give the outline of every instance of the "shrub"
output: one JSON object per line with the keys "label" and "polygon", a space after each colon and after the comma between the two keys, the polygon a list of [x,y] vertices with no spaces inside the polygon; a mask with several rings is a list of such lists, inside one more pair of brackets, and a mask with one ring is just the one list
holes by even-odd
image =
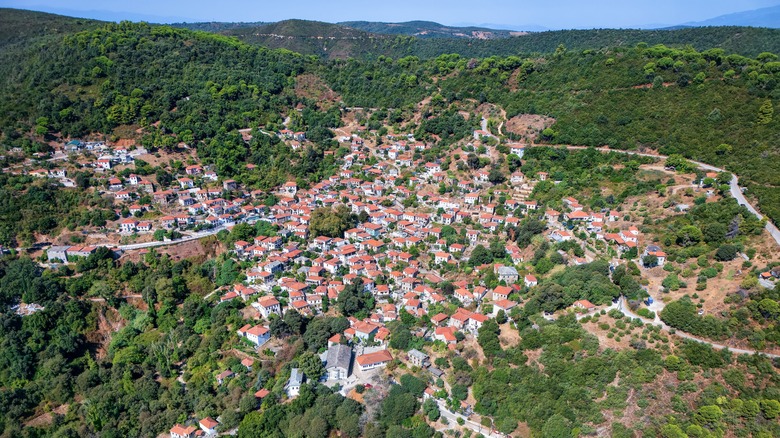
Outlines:
{"label": "shrub", "polygon": [[736,246],[731,244],[724,244],[718,248],[715,254],[715,258],[720,261],[729,261],[735,259],[737,256],[738,251]]}

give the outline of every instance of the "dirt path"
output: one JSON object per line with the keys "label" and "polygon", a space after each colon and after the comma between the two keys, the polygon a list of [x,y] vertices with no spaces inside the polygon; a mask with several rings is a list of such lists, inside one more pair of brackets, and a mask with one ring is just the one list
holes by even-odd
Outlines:
{"label": "dirt path", "polygon": [[[739,204],[744,206],[759,219],[764,219],[763,215],[759,213],[758,209],[747,200],[742,192],[737,175],[731,172],[732,176],[730,183],[730,194],[736,199]],[[669,157],[663,155],[612,149],[606,147],[594,148],[601,152],[611,152],[655,158],[664,160]],[[768,219],[765,228],[770,235],[780,247],[780,230]],[[700,169],[717,172],[726,172],[728,170],[697,161],[687,160],[700,168]],[[560,145],[571,150],[581,150],[590,148],[585,146]]]}
{"label": "dirt path", "polygon": [[647,323],[658,326],[663,330],[668,332],[672,335],[682,338],[709,345],[718,350],[726,349],[734,353],[750,355],[759,354],[772,358],[780,358],[780,354],[767,353],[748,349],[743,349],[735,348],[702,339],[668,326],[660,320],[660,308],[656,312],[656,317],[652,322],[633,313],[625,306],[623,297],[621,296],[617,304],[618,311],[631,318],[637,318]]}

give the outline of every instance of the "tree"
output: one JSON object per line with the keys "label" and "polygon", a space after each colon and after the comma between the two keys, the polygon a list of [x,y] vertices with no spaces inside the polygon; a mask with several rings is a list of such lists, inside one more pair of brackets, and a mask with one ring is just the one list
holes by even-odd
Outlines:
{"label": "tree", "polygon": [[428,398],[423,404],[422,408],[426,415],[430,421],[437,421],[440,416],[440,411],[436,402],[432,398]]}
{"label": "tree", "polygon": [[497,167],[493,167],[490,171],[488,175],[488,179],[491,183],[495,185],[503,183],[506,179],[503,173]]}
{"label": "tree", "polygon": [[292,334],[292,330],[283,318],[274,318],[271,322],[269,327],[271,335],[278,338],[284,338]]}
{"label": "tree", "polygon": [[499,340],[500,329],[497,322],[493,319],[489,319],[478,329],[478,344],[481,346],[486,357],[491,358],[501,351],[501,348]]}
{"label": "tree", "polygon": [[670,290],[675,291],[681,287],[681,283],[678,276],[675,274],[668,274],[662,282],[662,286]]}
{"label": "tree", "polygon": [[511,154],[507,156],[507,161],[510,173],[514,172],[520,168],[522,164],[521,158],[517,155],[515,154]]}
{"label": "tree", "polygon": [[340,205],[333,209],[325,207],[317,208],[312,212],[309,227],[313,237],[321,236],[336,237],[341,237],[346,230],[352,225],[351,213],[346,205]]}
{"label": "tree", "polygon": [[539,303],[540,308],[544,311],[549,312],[553,312],[565,307],[566,303],[563,287],[555,283],[545,283],[538,287],[535,298]]}
{"label": "tree", "polygon": [[758,309],[762,316],[770,320],[776,320],[780,315],[780,306],[777,301],[770,298],[765,298],[758,302]]}
{"label": "tree", "polygon": [[718,406],[712,405],[709,405],[700,407],[694,415],[694,419],[698,425],[711,429],[716,429],[723,416],[723,412]]}
{"label": "tree", "polygon": [[717,155],[726,155],[731,153],[733,149],[731,145],[723,143],[716,147],[715,151]]}
{"label": "tree", "polygon": [[405,390],[416,397],[421,397],[426,389],[426,382],[410,374],[405,374],[401,376],[400,381]]}
{"label": "tree", "polygon": [[508,319],[504,310],[499,310],[497,313],[495,320],[497,324],[505,324],[508,320]]}
{"label": "tree", "polygon": [[774,113],[773,105],[771,100],[767,99],[762,104],[759,109],[758,114],[758,123],[762,125],[766,125],[772,122],[773,118],[773,111]]}
{"label": "tree", "polygon": [[288,310],[284,315],[283,319],[289,328],[292,334],[300,335],[304,332],[305,326],[307,322],[306,318],[301,315],[301,314],[294,310]]}
{"label": "tree", "polygon": [[738,251],[736,245],[726,244],[719,247],[715,254],[715,258],[720,261],[729,261],[735,259]]}
{"label": "tree", "polygon": [[400,324],[397,329],[392,332],[390,340],[390,347],[396,349],[405,351],[409,349],[409,345],[412,340],[412,335],[409,329],[404,325]]}
{"label": "tree", "polygon": [[353,282],[348,285],[339,293],[338,306],[341,313],[346,317],[353,316],[357,314],[363,314],[373,309],[374,303],[374,299],[369,293],[364,290],[363,283],[360,278],[356,278]]}
{"label": "tree", "polygon": [[542,436],[546,438],[570,438],[572,435],[572,429],[571,422],[565,417],[559,414],[554,414],[547,419],[542,428]]}
{"label": "tree", "polygon": [[541,258],[534,266],[537,274],[543,275],[547,273],[554,268],[555,265],[553,263],[548,257]]}
{"label": "tree", "polygon": [[681,228],[678,232],[676,236],[676,241],[678,245],[683,246],[689,246],[694,245],[702,241],[703,237],[702,231],[697,227],[693,225],[688,225]]}
{"label": "tree", "polygon": [[685,173],[693,169],[695,167],[681,155],[677,154],[670,154],[667,158],[665,166],[674,168],[676,171]]}
{"label": "tree", "polygon": [[492,263],[493,259],[492,253],[486,248],[480,244],[475,247],[470,256],[468,264],[473,267],[480,266],[484,264]]}
{"label": "tree", "polygon": [[470,153],[467,157],[467,161],[466,159],[467,164],[470,168],[475,170],[480,168],[481,167],[481,163],[479,158],[476,154],[472,153]]}
{"label": "tree", "polygon": [[501,241],[497,239],[492,241],[489,246],[489,250],[491,254],[493,259],[502,259],[507,256],[506,243]]}
{"label": "tree", "polygon": [[304,342],[310,351],[318,351],[326,347],[328,339],[337,333],[340,333],[349,327],[349,322],[346,318],[340,317],[319,317],[314,319],[306,326],[306,330],[303,336]]}
{"label": "tree", "polygon": [[405,420],[413,415],[418,410],[419,406],[416,397],[408,392],[400,385],[393,385],[387,396],[383,401],[381,405],[381,418],[383,423],[388,426],[401,424]]}
{"label": "tree", "polygon": [[658,265],[658,258],[657,256],[652,254],[648,254],[642,258],[642,262],[643,266],[648,267],[654,267]]}
{"label": "tree", "polygon": [[307,351],[302,354],[298,359],[299,366],[308,379],[315,382],[319,380],[325,373],[325,369],[319,356],[313,352]]}

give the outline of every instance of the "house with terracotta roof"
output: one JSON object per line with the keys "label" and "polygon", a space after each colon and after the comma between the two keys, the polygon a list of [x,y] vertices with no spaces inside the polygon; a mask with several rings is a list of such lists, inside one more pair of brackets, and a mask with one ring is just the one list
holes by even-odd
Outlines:
{"label": "house with terracotta roof", "polygon": [[437,326],[442,326],[449,318],[449,316],[444,313],[439,313],[431,317],[431,321]]}
{"label": "house with terracotta roof", "polygon": [[388,350],[381,350],[374,352],[357,356],[356,361],[361,371],[365,371],[386,366],[393,358]]}
{"label": "house with terracotta roof", "polygon": [[642,255],[642,260],[647,256],[655,256],[657,259],[657,266],[664,266],[666,259],[666,253],[659,247],[655,245],[648,245]]}
{"label": "house with terracotta roof", "polygon": [[596,308],[596,306],[588,300],[584,299],[583,299],[576,301],[573,305],[575,306],[574,307],[588,311],[592,310]]}
{"label": "house with terracotta roof", "polygon": [[194,426],[184,426],[180,424],[176,424],[173,428],[170,429],[170,434],[171,438],[194,438],[197,430]]}
{"label": "house with terracotta roof", "polygon": [[266,343],[270,338],[270,330],[266,327],[258,325],[252,327],[247,324],[245,326],[238,330],[238,335],[245,338],[259,347]]}
{"label": "house with terracotta roof", "polygon": [[261,297],[255,304],[258,306],[254,306],[260,311],[264,318],[268,318],[272,313],[281,316],[281,306],[279,301],[275,297],[271,296]]}
{"label": "house with terracotta roof", "polygon": [[444,342],[446,344],[453,344],[457,342],[457,339],[455,335],[456,328],[452,326],[448,326],[444,327],[437,327],[434,333],[434,339]]}
{"label": "house with terracotta roof", "polygon": [[234,376],[235,374],[230,370],[226,370],[217,375],[216,378],[218,385],[222,385],[226,380]]}
{"label": "house with terracotta roof", "polygon": [[512,309],[517,306],[517,302],[506,299],[501,300],[497,301],[493,304],[493,310],[491,315],[496,318],[498,312],[502,310],[508,315],[511,310]]}
{"label": "house with terracotta roof", "polygon": [[217,434],[216,428],[219,424],[218,422],[210,417],[207,417],[199,421],[199,425],[202,431],[208,436],[212,436]]}
{"label": "house with terracotta roof", "polygon": [[510,293],[512,293],[512,288],[507,286],[497,286],[492,292],[492,298],[494,301],[505,300],[507,299]]}

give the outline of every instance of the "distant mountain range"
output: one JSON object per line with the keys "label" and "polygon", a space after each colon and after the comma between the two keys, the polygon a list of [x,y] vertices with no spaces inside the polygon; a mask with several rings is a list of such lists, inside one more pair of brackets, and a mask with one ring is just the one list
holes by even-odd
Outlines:
{"label": "distant mountain range", "polygon": [[706,20],[697,22],[684,23],[683,26],[699,27],[702,26],[745,26],[775,28],[780,28],[780,5],[775,6],[723,15]]}

